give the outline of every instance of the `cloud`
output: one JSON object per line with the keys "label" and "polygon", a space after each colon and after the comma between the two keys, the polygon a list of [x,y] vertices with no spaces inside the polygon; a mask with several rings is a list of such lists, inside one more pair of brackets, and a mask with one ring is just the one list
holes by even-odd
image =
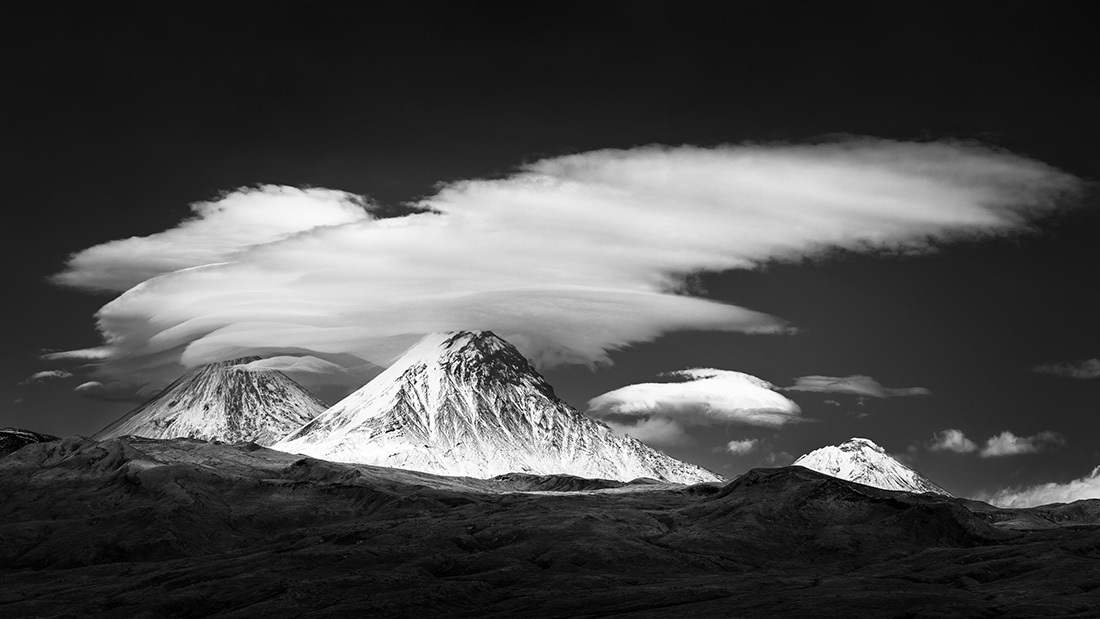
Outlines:
{"label": "cloud", "polygon": [[[459,329],[492,329],[542,365],[608,362],[610,351],[679,330],[786,332],[778,318],[691,294],[686,282],[693,272],[751,268],[766,261],[818,255],[836,246],[863,251],[922,251],[946,241],[1020,230],[1031,216],[1052,209],[1079,181],[1039,162],[973,145],[855,139],[828,144],[642,148],[597,151],[537,161],[502,179],[454,182],[413,206],[422,213],[375,220],[348,193],[280,188],[243,189],[195,210],[194,218],[158,235],[108,243],[79,252],[55,281],[80,288],[119,290],[141,281],[98,311],[97,324],[110,354],[99,370],[103,379],[162,385],[186,368],[248,354],[348,354],[382,366],[426,332]],[[269,216],[269,204],[279,226],[254,236],[250,227]],[[316,208],[327,217],[304,214]]]}
{"label": "cloud", "polygon": [[35,373],[18,384],[23,385],[28,385],[53,380],[69,378],[73,376],[73,374],[65,370],[47,370]]}
{"label": "cloud", "polygon": [[589,401],[587,414],[602,420],[616,430],[648,443],[667,445],[683,445],[692,442],[684,426],[705,426],[735,423],[771,427],[777,427],[800,420],[798,405],[774,391],[770,383],[744,373],[712,369],[689,369],[663,375],[672,378],[683,379],[679,382],[633,384],[601,395]]}
{"label": "cloud", "polygon": [[73,391],[79,395],[88,399],[110,401],[139,401],[143,398],[129,389],[115,385],[105,384],[99,381],[87,381],[75,387]]}
{"label": "cloud", "polygon": [[726,444],[726,451],[735,455],[745,455],[755,451],[758,445],[759,441],[758,439],[746,439],[742,440],[733,440]]}
{"label": "cloud", "polygon": [[349,355],[326,355],[326,359],[307,355],[276,355],[251,362],[234,366],[238,369],[252,372],[275,371],[282,372],[307,389],[314,390],[330,387],[340,387],[333,395],[339,394],[337,400],[347,394],[346,389],[358,389],[379,373],[378,367]]}
{"label": "cloud", "polygon": [[1008,431],[1004,431],[999,434],[989,438],[979,454],[984,458],[1037,453],[1052,445],[1065,445],[1065,440],[1059,433],[1048,431],[1040,432],[1033,436],[1019,437]]}
{"label": "cloud", "polygon": [[893,388],[884,387],[871,377],[862,375],[854,375],[846,377],[836,377],[813,375],[796,378],[795,385],[784,389],[790,391],[797,391],[847,394],[880,398],[906,396],[931,395],[931,391],[923,387]]}
{"label": "cloud", "polygon": [[279,355],[243,364],[235,365],[235,369],[251,372],[277,371],[287,373],[328,374],[338,374],[347,372],[347,369],[337,364],[311,356],[293,356]]}
{"label": "cloud", "polygon": [[695,441],[686,432],[682,425],[673,420],[658,417],[638,420],[632,423],[622,423],[612,420],[604,420],[604,422],[615,431],[632,437],[648,444],[660,446],[681,446],[692,445]]}
{"label": "cloud", "polygon": [[963,432],[957,429],[946,429],[933,435],[933,440],[929,447],[933,451],[950,451],[958,453],[971,453],[978,450],[978,446],[971,440],[966,437]]}
{"label": "cloud", "polygon": [[49,362],[77,362],[100,361],[109,359],[114,351],[111,347],[104,346],[76,350],[51,352],[45,353],[40,356],[41,360]]}
{"label": "cloud", "polygon": [[1100,359],[1094,358],[1083,361],[1057,364],[1041,365],[1034,368],[1036,372],[1077,379],[1091,379],[1100,378]]}
{"label": "cloud", "polygon": [[1068,503],[1079,500],[1100,498],[1100,465],[1088,475],[1064,484],[1050,483],[1023,488],[1008,488],[992,493],[984,493],[978,496],[979,499],[1002,507],[1022,508],[1055,503]]}
{"label": "cloud", "polygon": [[587,414],[597,417],[613,416],[642,417],[662,416],[689,425],[710,425],[734,423],[771,427],[777,427],[800,420],[798,405],[773,390],[775,385],[750,375],[733,371],[709,369],[691,369],[667,374],[667,376],[687,379],[683,382],[633,384],[605,393],[589,401]]}
{"label": "cloud", "polygon": [[340,191],[313,188],[303,189],[281,186],[265,185],[257,188],[230,192],[211,202],[199,202],[191,205],[194,216],[170,230],[145,237],[134,237],[108,242],[79,252],[70,257],[65,270],[53,277],[54,283],[86,289],[121,292],[153,277],[186,268],[222,262],[231,259],[233,254],[246,248],[283,239],[297,233],[323,226],[332,226],[370,219],[363,198]]}

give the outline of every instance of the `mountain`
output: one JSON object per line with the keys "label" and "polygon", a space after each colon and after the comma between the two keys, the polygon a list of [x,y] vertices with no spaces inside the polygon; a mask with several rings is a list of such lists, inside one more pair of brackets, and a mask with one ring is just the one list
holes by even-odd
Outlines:
{"label": "mountain", "polygon": [[196,369],[180,378],[155,397],[97,433],[94,438],[101,440],[129,435],[163,439],[182,437],[225,442],[251,441],[268,446],[313,419],[326,409],[326,405],[312,396],[292,379],[277,371],[247,371],[238,367],[256,360],[260,357],[246,357],[239,359],[210,364]]}
{"label": "mountain", "polygon": [[837,446],[826,446],[808,453],[795,460],[792,466],[800,466],[835,477],[883,489],[921,493],[928,492],[948,496],[953,496],[941,487],[886,454],[884,449],[870,440],[863,438],[853,438]]}
{"label": "mountain", "polygon": [[77,437],[28,446],[0,460],[0,617],[105,618],[201,617],[214,619],[269,618],[409,617],[503,619],[578,617],[688,619],[703,617],[848,619],[852,617],[970,618],[1096,617],[1100,547],[1100,499],[1028,509],[1006,509],[939,495],[892,492],[831,477],[800,467],[751,470],[727,485],[621,484],[556,476],[511,475],[493,479],[436,476],[420,472],[316,460],[244,443],[222,444],[186,439],[162,440],[127,437],[99,442]]}
{"label": "mountain", "polygon": [[579,413],[555,396],[553,389],[512,345],[488,331],[435,333],[424,338],[375,379],[272,447],[329,460],[393,467],[445,475],[487,478],[507,473],[566,474],[624,481],[642,477],[687,484],[721,480],[718,476],[698,466],[678,461]]}
{"label": "mountain", "polygon": [[6,455],[15,451],[29,444],[59,440],[59,438],[54,436],[34,432],[22,429],[9,427],[0,429],[0,456]]}

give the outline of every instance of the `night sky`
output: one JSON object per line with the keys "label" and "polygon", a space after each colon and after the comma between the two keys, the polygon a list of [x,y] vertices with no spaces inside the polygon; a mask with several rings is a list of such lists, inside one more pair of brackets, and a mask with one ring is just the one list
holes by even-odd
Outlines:
{"label": "night sky", "polygon": [[[1085,5],[1065,3],[741,3],[619,2],[560,4],[405,3],[385,10],[334,2],[133,3],[44,3],[7,13],[3,22],[6,341],[0,384],[0,424],[65,436],[92,434],[143,399],[119,371],[42,355],[101,346],[95,312],[121,294],[57,281],[73,254],[105,243],[168,231],[194,215],[190,206],[268,185],[336,190],[362,198],[375,219],[400,219],[448,200],[461,206],[479,198],[461,182],[479,179],[526,199],[508,180],[569,155],[602,180],[609,157],[665,153],[669,182],[691,197],[693,153],[752,153],[785,161],[798,152],[844,164],[862,147],[884,166],[909,156],[906,145],[945,149],[1015,166],[1007,173],[945,164],[929,177],[956,188],[985,183],[1002,199],[1042,202],[1001,229],[919,229],[897,244],[830,243],[749,255],[751,265],[701,261],[685,273],[662,262],[630,285],[674,281],[677,294],[731,304],[766,315],[784,327],[760,334],[690,326],[634,337],[608,337],[607,357],[539,363],[560,396],[583,412],[594,397],[630,385],[675,380],[662,374],[695,367],[740,372],[769,382],[800,411],[792,423],[746,423],[741,417],[706,421],[683,404],[610,421],[672,420],[680,434],[650,443],[730,477],[756,466],[784,466],[806,451],[855,436],[868,437],[955,494],[986,497],[1005,488],[1072,483],[1070,497],[1098,496],[1100,371],[1100,303],[1095,272],[1100,260],[1100,121],[1100,56]],[[302,380],[330,404],[378,370],[360,367],[337,382],[309,375]],[[545,226],[567,230],[572,211],[550,211]],[[396,312],[418,313],[419,300],[387,296]],[[345,368],[356,363],[344,350],[317,355]],[[383,272],[387,253],[375,248],[365,273]],[[689,219],[698,212],[671,199],[666,211]],[[705,240],[721,255],[721,228]],[[719,219],[737,245],[738,223]],[[267,354],[307,354],[282,344]],[[560,237],[584,250],[585,235]],[[499,312],[468,328],[491,327]],[[73,390],[94,379],[106,386]]]}

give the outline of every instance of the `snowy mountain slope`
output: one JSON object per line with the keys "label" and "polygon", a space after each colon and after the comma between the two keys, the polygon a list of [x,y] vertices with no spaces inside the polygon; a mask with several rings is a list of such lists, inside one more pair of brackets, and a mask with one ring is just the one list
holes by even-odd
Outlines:
{"label": "snowy mountain slope", "polygon": [[579,413],[556,397],[552,388],[510,344],[490,332],[453,332],[428,335],[374,380],[272,447],[329,460],[388,466],[438,474],[487,478],[507,473],[562,474],[621,480],[648,477],[671,482],[694,483],[721,480],[718,476],[698,466],[678,461]]}
{"label": "snowy mountain slope", "polygon": [[853,438],[837,446],[826,446],[810,452],[795,460],[792,466],[802,466],[835,477],[883,489],[921,493],[928,492],[948,496],[953,496],[942,488],[886,454],[884,449],[868,439],[862,438]]}
{"label": "snowy mountain slope", "polygon": [[313,419],[326,409],[326,405],[312,396],[293,380],[278,371],[249,372],[235,367],[257,360],[257,356],[203,366],[183,376],[157,396],[107,427],[93,437],[99,440],[129,435],[163,439],[181,437],[228,442],[253,441],[262,445],[269,445]]}

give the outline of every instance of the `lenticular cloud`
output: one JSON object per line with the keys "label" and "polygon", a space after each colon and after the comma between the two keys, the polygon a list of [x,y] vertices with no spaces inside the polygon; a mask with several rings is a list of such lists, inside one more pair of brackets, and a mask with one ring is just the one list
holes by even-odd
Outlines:
{"label": "lenticular cloud", "polygon": [[[651,147],[590,152],[534,162],[505,179],[454,182],[413,206],[419,213],[375,220],[347,193],[310,189],[298,208],[275,202],[294,188],[243,189],[195,211],[197,217],[159,235],[104,244],[78,253],[56,281],[79,288],[116,289],[136,284],[100,310],[97,321],[109,354],[100,369],[105,377],[147,384],[163,383],[185,367],[248,355],[349,355],[383,366],[424,333],[443,330],[494,330],[542,365],[606,362],[610,350],[677,330],[784,331],[782,320],[744,308],[682,293],[684,276],[696,271],[751,268],[763,261],[811,255],[829,248],[908,250],[956,237],[1000,233],[1020,227],[1032,213],[1053,207],[1059,194],[1074,187],[1075,179],[1036,161],[973,146],[856,140],[808,146]],[[255,234],[249,227],[263,223],[268,207],[273,218],[286,223]],[[148,247],[169,258],[150,265]]]}

